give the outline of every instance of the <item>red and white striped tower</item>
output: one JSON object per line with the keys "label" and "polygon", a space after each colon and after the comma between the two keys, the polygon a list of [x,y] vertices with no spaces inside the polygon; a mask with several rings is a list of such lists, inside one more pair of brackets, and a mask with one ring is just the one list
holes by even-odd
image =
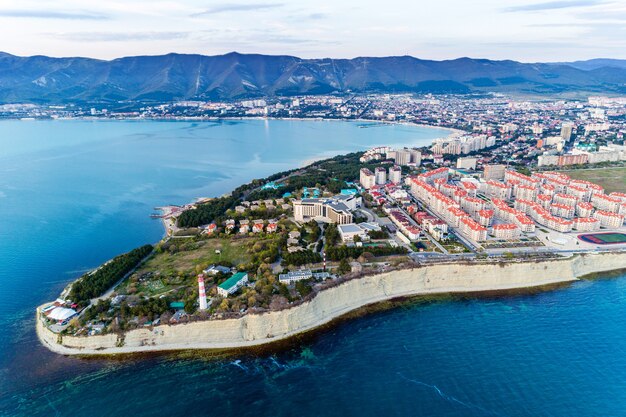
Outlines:
{"label": "red and white striped tower", "polygon": [[204,275],[199,273],[198,277],[199,297],[199,306],[200,310],[205,310],[208,308],[204,282]]}

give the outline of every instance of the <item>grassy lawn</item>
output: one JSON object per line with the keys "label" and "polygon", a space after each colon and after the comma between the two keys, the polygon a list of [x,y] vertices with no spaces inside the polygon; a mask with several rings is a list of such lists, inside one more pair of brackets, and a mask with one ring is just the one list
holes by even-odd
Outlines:
{"label": "grassy lawn", "polygon": [[445,249],[452,253],[458,253],[469,252],[469,250],[462,244],[458,242],[452,242],[454,243],[450,243],[442,244],[442,245]]}
{"label": "grassy lawn", "polygon": [[626,167],[617,167],[613,168],[585,169],[562,171],[573,178],[585,180],[596,183],[604,187],[606,194],[617,191],[622,192],[626,192]]}
{"label": "grassy lawn", "polygon": [[155,296],[160,295],[169,291],[170,287],[165,285],[162,280],[158,279],[154,280],[150,280],[136,284],[137,291],[146,295],[151,296]]}
{"label": "grassy lawn", "polygon": [[[160,272],[161,275],[176,275],[180,272],[187,272],[194,271],[197,265],[204,266],[225,261],[230,262],[235,266],[241,263],[245,263],[250,261],[249,246],[256,240],[251,238],[234,240],[226,239],[212,239],[196,242],[197,247],[193,249],[173,253],[167,252],[159,253],[151,259],[146,262],[137,273],[142,274],[148,272]],[[221,254],[216,253],[215,250],[219,250]]]}
{"label": "grassy lawn", "polygon": [[[199,267],[204,268],[209,265],[224,262],[230,262],[235,266],[241,263],[246,263],[251,260],[250,247],[259,239],[253,238],[233,239],[212,239],[196,242],[192,239],[176,239],[171,241],[175,244],[186,248],[177,252],[165,251],[157,254],[140,267],[130,278],[120,285],[119,291],[126,294],[131,293],[149,296],[156,296],[167,293],[178,288],[196,285],[195,275],[199,272]],[[218,249],[222,254],[215,253]]]}

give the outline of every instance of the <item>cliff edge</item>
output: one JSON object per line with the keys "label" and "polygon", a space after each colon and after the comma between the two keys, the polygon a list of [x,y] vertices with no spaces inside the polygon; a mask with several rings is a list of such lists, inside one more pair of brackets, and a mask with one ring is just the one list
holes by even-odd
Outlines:
{"label": "cliff edge", "polygon": [[50,331],[42,323],[37,309],[37,333],[40,340],[46,347],[57,353],[67,355],[103,355],[172,350],[245,348],[275,342],[312,330],[363,306],[396,298],[426,294],[475,292],[527,288],[574,281],[586,275],[626,268],[626,252],[580,254],[567,258],[544,261],[479,264],[456,263],[452,264],[438,264],[368,276],[344,282],[337,286],[321,291],[312,300],[285,310],[260,314],[250,314],[237,319],[211,320],[131,330],[125,333],[90,336],[61,336]]}

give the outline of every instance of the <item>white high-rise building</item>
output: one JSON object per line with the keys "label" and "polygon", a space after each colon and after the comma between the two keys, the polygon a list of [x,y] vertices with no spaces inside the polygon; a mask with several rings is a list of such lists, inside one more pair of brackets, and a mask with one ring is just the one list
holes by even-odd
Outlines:
{"label": "white high-rise building", "polygon": [[386,172],[385,168],[381,167],[377,167],[375,170],[375,181],[377,185],[383,185],[385,184],[387,180],[386,176]]}
{"label": "white high-rise building", "polygon": [[394,151],[394,160],[397,165],[403,166],[411,164],[420,165],[421,163],[421,151],[414,149],[408,149],[404,148],[406,149],[401,149]]}
{"label": "white high-rise building", "polygon": [[456,164],[457,169],[466,169],[475,170],[476,168],[477,158],[471,157],[459,157]]}
{"label": "white high-rise building", "polygon": [[422,158],[421,152],[415,149],[410,149],[412,150],[409,150],[411,157],[410,162],[418,166],[421,164],[421,156]]}
{"label": "white high-rise building", "polygon": [[408,165],[411,161],[411,156],[410,152],[406,149],[402,149],[395,151],[395,161],[397,165],[403,166]]}
{"label": "white high-rise building", "polygon": [[363,188],[368,189],[374,187],[376,183],[375,179],[375,175],[367,168],[361,168],[360,173],[360,183]]}
{"label": "white high-rise building", "polygon": [[401,181],[401,175],[402,171],[400,167],[398,166],[394,166],[389,168],[389,181],[393,183],[399,184]]}
{"label": "white high-rise building", "polygon": [[560,137],[561,137],[563,141],[568,142],[571,138],[572,132],[574,127],[572,123],[563,123],[561,127]]}

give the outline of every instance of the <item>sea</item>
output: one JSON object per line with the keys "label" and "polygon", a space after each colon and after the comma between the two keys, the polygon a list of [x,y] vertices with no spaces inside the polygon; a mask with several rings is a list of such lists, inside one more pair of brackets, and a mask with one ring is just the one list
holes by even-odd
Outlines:
{"label": "sea", "polygon": [[626,275],[608,275],[543,292],[526,292],[479,296],[446,296],[409,300],[386,309],[341,322],[297,340],[269,349],[217,355],[201,352],[134,356],[121,359],[64,357],[50,352],[39,344],[34,333],[34,307],[55,297],[70,281],[112,257],[163,236],[162,223],[149,217],[156,207],[220,195],[252,179],[303,165],[313,160],[380,145],[423,146],[449,134],[448,130],[368,122],[262,120],[180,121],[105,121],[77,120],[31,121],[3,120],[0,129],[0,416],[352,416],[626,416]]}

